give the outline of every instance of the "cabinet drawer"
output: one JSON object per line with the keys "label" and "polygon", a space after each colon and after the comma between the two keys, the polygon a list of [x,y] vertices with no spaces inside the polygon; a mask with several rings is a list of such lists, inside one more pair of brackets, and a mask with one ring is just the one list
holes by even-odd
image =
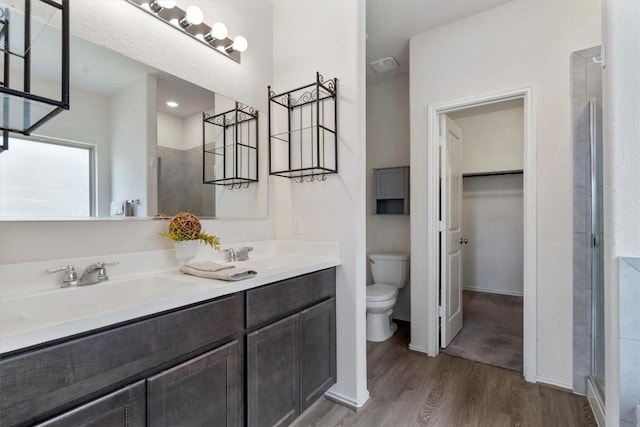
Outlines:
{"label": "cabinet drawer", "polygon": [[2,389],[0,396],[0,426],[24,425],[96,397],[105,392],[104,387],[111,385],[115,387],[137,379],[169,362],[178,361],[182,357],[237,333],[242,319],[240,299],[236,295],[115,328],[41,349],[14,356],[0,361],[0,382]]}
{"label": "cabinet drawer", "polygon": [[270,285],[247,291],[246,296],[246,325],[248,329],[273,321],[299,311],[303,308],[335,295],[335,267],[286,280]]}

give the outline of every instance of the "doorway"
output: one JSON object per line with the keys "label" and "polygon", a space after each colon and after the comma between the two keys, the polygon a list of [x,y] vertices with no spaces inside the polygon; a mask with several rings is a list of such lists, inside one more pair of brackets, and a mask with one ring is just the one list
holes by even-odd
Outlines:
{"label": "doorway", "polygon": [[522,373],[523,347],[523,168],[524,106],[521,98],[477,106],[467,107],[441,115],[440,123],[442,138],[440,146],[441,172],[440,218],[445,228],[441,234],[440,303],[443,308],[440,321],[440,348],[445,353]]}
{"label": "doorway", "polygon": [[427,278],[426,295],[427,299],[426,348],[411,345],[414,350],[424,351],[431,356],[436,356],[440,351],[440,310],[439,300],[441,259],[438,235],[442,226],[440,221],[439,172],[441,164],[438,154],[441,128],[441,117],[450,112],[476,106],[487,105],[521,98],[524,106],[523,193],[523,295],[524,299],[523,312],[523,372],[525,379],[530,382],[536,382],[536,146],[535,131],[536,127],[535,100],[535,91],[533,86],[513,90],[428,106],[428,114],[427,169],[425,174],[427,182],[427,210],[426,215],[427,237]]}

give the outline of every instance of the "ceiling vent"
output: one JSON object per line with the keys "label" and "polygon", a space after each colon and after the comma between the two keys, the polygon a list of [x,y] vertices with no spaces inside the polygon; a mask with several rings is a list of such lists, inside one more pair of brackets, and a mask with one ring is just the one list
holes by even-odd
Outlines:
{"label": "ceiling vent", "polygon": [[393,57],[386,57],[379,60],[374,61],[369,64],[372,70],[377,73],[384,73],[398,68],[399,64]]}

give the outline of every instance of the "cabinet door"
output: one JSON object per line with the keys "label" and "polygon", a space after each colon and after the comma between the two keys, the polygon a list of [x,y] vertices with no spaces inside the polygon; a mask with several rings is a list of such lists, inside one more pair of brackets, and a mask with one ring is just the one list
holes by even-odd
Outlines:
{"label": "cabinet door", "polygon": [[277,426],[290,424],[299,414],[299,328],[298,315],[296,314],[253,332],[247,335],[247,421],[249,426]]}
{"label": "cabinet door", "polygon": [[90,402],[38,425],[40,427],[66,427],[70,426],[79,427],[141,427],[145,426],[145,385],[143,380],[139,382]]}
{"label": "cabinet door", "polygon": [[376,175],[376,199],[404,199],[406,196],[406,173],[407,171],[405,167],[399,167],[397,168],[378,169],[375,171]]}
{"label": "cabinet door", "polygon": [[233,342],[204,354],[147,379],[147,419],[149,427],[164,426],[170,427],[185,426],[191,427],[204,426],[238,426],[239,373],[238,364],[238,342]]}
{"label": "cabinet door", "polygon": [[336,353],[335,346],[336,334],[335,311],[335,297],[305,310],[300,313],[300,351],[301,357],[300,370],[301,412],[305,410],[328,390],[336,381]]}

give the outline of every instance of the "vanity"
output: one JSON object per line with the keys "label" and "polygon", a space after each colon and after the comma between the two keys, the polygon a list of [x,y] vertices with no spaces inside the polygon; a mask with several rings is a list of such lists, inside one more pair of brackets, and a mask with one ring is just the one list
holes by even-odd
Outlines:
{"label": "vanity", "polygon": [[[336,382],[335,314],[335,284],[337,259],[317,257],[280,256],[253,261],[259,272],[256,278],[231,283],[193,277],[172,270],[138,282],[147,285],[155,280],[182,282],[173,296],[162,295],[158,300],[149,300],[131,309],[114,310],[83,320],[89,329],[81,332],[75,318],[63,321],[68,331],[80,331],[63,337],[60,327],[44,326],[40,328],[39,337],[46,336],[46,328],[50,327],[49,340],[17,349],[18,340],[5,342],[0,357],[0,426],[40,425],[45,426],[95,425],[100,426],[187,426],[288,425]],[[24,330],[23,343],[41,341],[33,331]],[[112,322],[119,313],[124,320]]]}

